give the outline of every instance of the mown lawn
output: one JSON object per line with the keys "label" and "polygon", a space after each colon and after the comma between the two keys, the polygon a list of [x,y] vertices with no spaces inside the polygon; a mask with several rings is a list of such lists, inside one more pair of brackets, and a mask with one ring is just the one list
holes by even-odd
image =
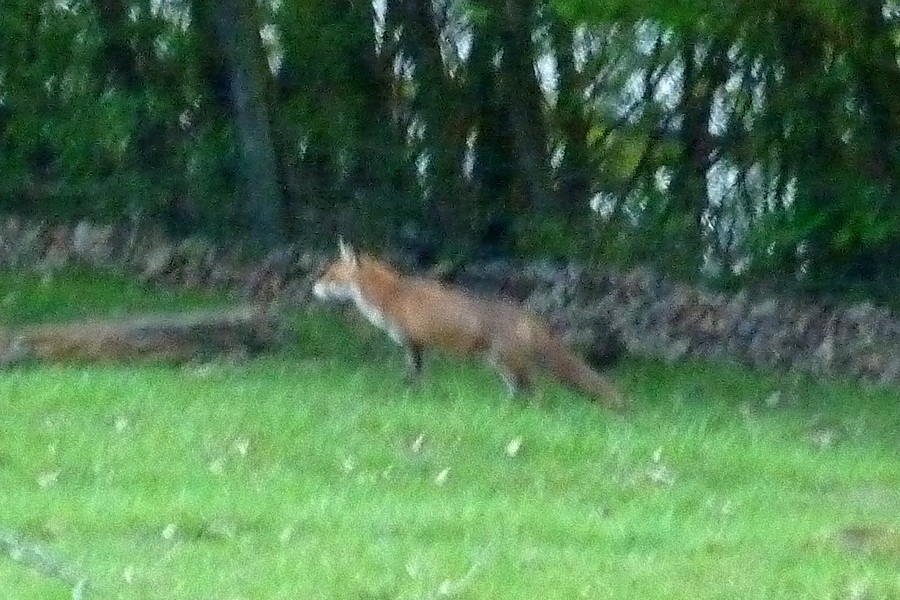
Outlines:
{"label": "mown lawn", "polygon": [[[402,357],[375,333],[334,316],[296,319],[295,344],[283,353],[236,364],[227,361],[181,366],[34,366],[0,372],[0,529],[16,531],[72,566],[92,583],[84,598],[236,599],[317,598],[693,598],[900,598],[900,393],[842,384],[757,376],[731,367],[624,362],[612,374],[635,404],[630,414],[617,417],[549,383],[537,404],[509,401],[492,373],[474,364],[431,359],[425,381],[413,389],[402,383]],[[219,299],[148,290],[124,281],[81,274],[43,285],[35,277],[0,277],[3,323],[63,319],[75,316],[217,304]],[[3,599],[71,598],[72,588],[0,555],[0,588]]]}

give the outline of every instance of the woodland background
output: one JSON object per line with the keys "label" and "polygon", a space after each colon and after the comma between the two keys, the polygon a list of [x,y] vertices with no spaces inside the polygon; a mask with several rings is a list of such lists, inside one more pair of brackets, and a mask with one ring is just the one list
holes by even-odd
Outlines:
{"label": "woodland background", "polygon": [[[2,0],[0,7],[0,368],[0,588],[10,600],[41,598],[521,598],[700,599],[900,599],[900,201],[900,0],[47,0]],[[507,401],[495,374],[442,356],[430,357],[420,385],[404,383],[402,351],[362,319],[310,300],[310,284],[335,249],[335,233],[467,287],[523,301],[622,389],[632,408],[617,417],[548,380],[530,401]],[[227,306],[251,300],[268,308],[241,321]]]}
{"label": "woodland background", "polygon": [[367,244],[411,237],[430,242],[436,255],[475,255],[484,248],[522,256],[573,256],[621,264],[649,264],[684,278],[724,286],[760,283],[787,289],[890,299],[900,288],[900,202],[900,68],[897,61],[900,3],[838,0],[625,1],[333,0],[7,0],[0,16],[0,210],[33,218],[108,221],[153,218],[176,234],[200,233],[222,239],[252,239],[263,249],[294,240],[320,244],[340,230]]}

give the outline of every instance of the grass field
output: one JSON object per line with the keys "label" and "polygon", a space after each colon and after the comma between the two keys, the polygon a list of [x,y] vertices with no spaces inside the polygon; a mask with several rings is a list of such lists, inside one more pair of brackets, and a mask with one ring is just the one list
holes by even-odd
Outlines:
{"label": "grass field", "polygon": [[[224,599],[351,598],[576,598],[633,599],[778,598],[855,599],[900,598],[900,393],[842,384],[757,376],[734,368],[627,361],[611,372],[635,405],[630,414],[616,417],[549,383],[537,404],[507,400],[495,376],[481,367],[450,360],[429,360],[426,380],[414,389],[402,384],[402,357],[376,334],[336,318],[297,319],[292,350],[240,364],[225,362],[180,366],[28,367],[0,373],[0,528],[18,532],[72,566],[92,583],[84,598]],[[165,293],[83,274],[44,285],[29,277],[0,277],[3,323],[61,319],[79,315],[217,304],[219,299]],[[0,590],[6,599],[72,598],[71,587],[0,555]]]}

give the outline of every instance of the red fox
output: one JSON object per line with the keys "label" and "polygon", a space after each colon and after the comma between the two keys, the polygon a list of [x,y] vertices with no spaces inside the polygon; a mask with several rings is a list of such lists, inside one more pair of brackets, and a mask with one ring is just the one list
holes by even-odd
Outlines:
{"label": "red fox", "polygon": [[564,383],[615,410],[623,409],[624,403],[618,390],[573,353],[542,323],[523,309],[510,302],[476,297],[431,280],[404,276],[384,262],[366,255],[359,255],[341,239],[339,243],[340,256],[326,268],[324,274],[314,283],[313,292],[318,299],[351,301],[368,321],[385,332],[405,350],[408,376],[411,380],[421,374],[423,351],[427,348],[446,350],[463,355],[482,355],[498,371],[512,396],[531,389],[535,367],[542,367]]}

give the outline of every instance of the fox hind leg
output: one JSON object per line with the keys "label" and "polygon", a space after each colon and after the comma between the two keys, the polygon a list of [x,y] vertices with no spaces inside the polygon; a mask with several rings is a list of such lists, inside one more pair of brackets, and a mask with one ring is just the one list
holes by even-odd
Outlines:
{"label": "fox hind leg", "polygon": [[529,368],[526,362],[513,355],[502,353],[494,353],[491,357],[490,361],[497,371],[504,382],[511,397],[516,397],[530,393],[533,386],[532,376]]}
{"label": "fox hind leg", "polygon": [[500,368],[499,372],[502,379],[507,388],[510,397],[513,398],[519,397],[527,394],[531,391],[532,385],[529,377],[520,373],[515,373],[504,368]]}

